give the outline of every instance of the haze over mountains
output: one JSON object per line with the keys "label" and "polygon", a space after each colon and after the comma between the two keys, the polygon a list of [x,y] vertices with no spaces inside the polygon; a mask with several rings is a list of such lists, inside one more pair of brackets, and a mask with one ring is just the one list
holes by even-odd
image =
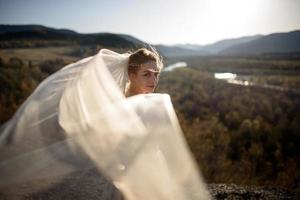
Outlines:
{"label": "haze over mountains", "polygon": [[[78,45],[101,45],[106,47],[123,48],[133,48],[145,46],[146,42],[129,35],[123,34],[104,33],[84,34],[78,33],[74,31],[65,29],[56,29],[38,25],[0,25],[0,48],[19,48],[32,47]],[[268,35],[261,35],[247,36],[239,38],[222,40],[212,44],[206,45],[185,44],[168,46],[163,44],[159,45],[153,45],[166,57],[189,56],[212,55],[250,55],[273,54],[280,53],[284,54],[295,53],[300,53],[300,30],[283,33],[275,33]]]}

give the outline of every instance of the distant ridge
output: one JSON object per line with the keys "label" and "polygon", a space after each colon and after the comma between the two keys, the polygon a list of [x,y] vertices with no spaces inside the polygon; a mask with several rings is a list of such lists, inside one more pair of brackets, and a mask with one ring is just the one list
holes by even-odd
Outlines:
{"label": "distant ridge", "polygon": [[260,35],[255,35],[253,36],[248,36],[239,38],[229,39],[222,40],[209,45],[204,46],[203,49],[204,50],[213,54],[217,54],[222,51],[230,47],[238,45],[252,41],[253,41],[262,37],[264,36]]}
{"label": "distant ridge", "polygon": [[204,51],[201,48],[197,49],[195,48],[191,49],[190,47],[186,47],[183,45],[179,46],[175,46],[159,45],[154,46],[164,55],[162,56],[169,57],[187,56],[192,56],[207,55],[208,53]]}
{"label": "distant ridge", "polygon": [[264,36],[252,41],[240,44],[227,48],[220,52],[220,54],[225,55],[258,55],[262,54],[283,53],[300,53],[300,32],[298,29],[297,31],[293,31],[285,33],[276,33]]}
{"label": "distant ridge", "polygon": [[79,34],[76,32],[71,30],[65,29],[56,29],[47,27],[40,25],[0,25],[0,34],[9,33],[21,32],[30,31],[54,31],[59,33],[72,34]]}
{"label": "distant ridge", "polygon": [[132,36],[124,34],[104,33],[82,34],[71,30],[65,29],[56,29],[43,26],[39,25],[0,25],[0,48],[12,48],[46,46],[51,46],[80,45],[100,45],[108,47],[123,48],[134,48],[138,47],[145,46],[145,42],[142,41]]}
{"label": "distant ridge", "polygon": [[159,45],[157,46],[163,54],[167,56],[167,57],[186,56],[197,56],[210,55],[217,54],[227,48],[230,47],[258,39],[259,38],[263,36],[261,35],[256,35],[254,36],[250,36],[238,38],[222,40],[208,45],[203,46],[201,45],[185,44],[168,46],[166,45]]}
{"label": "distant ridge", "polygon": [[[149,45],[147,43],[135,37],[126,34],[100,33],[83,34],[67,29],[57,29],[39,25],[0,25],[0,48],[25,48],[49,46],[93,45],[100,45],[104,47],[123,48],[134,49],[147,46]],[[277,54],[300,54],[300,30],[296,30],[285,33],[275,33],[268,35],[261,35],[247,36],[238,38],[222,40],[205,46],[193,44],[165,45],[154,45],[163,56],[168,57],[181,57],[194,56],[217,55],[225,56],[246,55]]]}
{"label": "distant ridge", "polygon": [[300,30],[283,33],[275,33],[268,35],[259,35],[249,36],[231,39],[227,39],[216,42],[215,43],[203,46],[199,45],[184,44],[180,45],[169,46],[163,45],[159,45],[158,48],[167,56],[173,57],[182,56],[184,57],[189,56],[217,55],[226,56],[246,56],[268,54],[300,54]]}

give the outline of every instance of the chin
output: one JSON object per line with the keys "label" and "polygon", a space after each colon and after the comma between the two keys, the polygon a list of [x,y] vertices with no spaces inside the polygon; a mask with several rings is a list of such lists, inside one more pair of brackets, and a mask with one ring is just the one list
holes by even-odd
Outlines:
{"label": "chin", "polygon": [[145,90],[142,92],[140,92],[146,94],[149,93],[153,93],[154,91],[154,89],[149,89],[151,90],[148,89],[146,90]]}

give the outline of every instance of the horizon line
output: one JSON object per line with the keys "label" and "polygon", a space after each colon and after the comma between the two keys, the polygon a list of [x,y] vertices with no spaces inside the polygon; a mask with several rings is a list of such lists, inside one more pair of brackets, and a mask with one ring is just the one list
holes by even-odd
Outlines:
{"label": "horizon line", "polygon": [[41,24],[28,23],[24,24],[20,23],[21,24],[0,24],[0,26],[4,25],[5,26],[42,26],[42,27],[54,29],[59,30],[66,30],[71,31],[76,33],[85,35],[92,34],[99,34],[104,33],[119,35],[127,35],[136,38],[136,39],[141,41],[144,43],[148,43],[152,45],[158,45],[171,46],[188,45],[205,46],[212,45],[219,42],[229,40],[239,39],[247,37],[262,36],[266,36],[274,34],[287,33],[291,32],[300,31],[300,28],[287,31],[281,31],[264,34],[259,33],[251,35],[247,35],[236,37],[220,39],[210,43],[205,44],[195,43],[185,42],[187,43],[175,43],[171,44],[159,43],[154,43],[146,42],[142,39],[133,35],[127,33],[115,32],[101,31],[103,32],[80,32],[76,30],[68,28],[61,28],[50,26],[45,25]]}

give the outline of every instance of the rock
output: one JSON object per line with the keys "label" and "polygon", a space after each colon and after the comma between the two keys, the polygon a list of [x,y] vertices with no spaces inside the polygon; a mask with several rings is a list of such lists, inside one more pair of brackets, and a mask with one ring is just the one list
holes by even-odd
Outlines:
{"label": "rock", "polygon": [[[95,169],[89,169],[81,172],[73,173],[60,180],[40,180],[36,182],[23,184],[0,191],[0,200],[39,200],[75,200],[121,200],[122,196],[114,186],[108,181]],[[300,199],[300,193],[269,187],[242,186],[233,184],[208,184],[208,188],[214,199],[219,200],[263,200],[293,200]],[[31,189],[43,185],[50,185],[50,187],[45,187],[36,191]]]}
{"label": "rock", "polygon": [[252,200],[286,200],[296,200],[300,199],[300,193],[296,192],[293,192],[281,189],[271,187],[267,187],[245,186],[240,186],[233,184],[209,184],[208,187],[211,194],[216,200],[245,200],[243,199]]}

